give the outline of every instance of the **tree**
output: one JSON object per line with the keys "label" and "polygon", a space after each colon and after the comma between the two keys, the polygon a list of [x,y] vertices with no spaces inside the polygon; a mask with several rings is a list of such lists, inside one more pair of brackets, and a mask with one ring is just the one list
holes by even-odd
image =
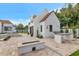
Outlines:
{"label": "tree", "polygon": [[24,29],[26,33],[27,32],[28,34],[28,25],[25,25]]}
{"label": "tree", "polygon": [[79,4],[77,4],[74,8],[70,2],[68,5],[67,3],[67,7],[61,9],[60,12],[61,13],[56,13],[56,14],[58,17],[60,21],[61,25],[61,27],[63,27],[74,28],[75,26],[79,27],[77,26],[79,23],[79,11],[78,13],[79,9]]}
{"label": "tree", "polygon": [[75,15],[74,13],[75,17],[76,27],[78,24],[78,29],[79,27],[79,3],[77,3],[74,8]]}
{"label": "tree", "polygon": [[20,25],[19,23],[16,27],[17,32],[23,32],[24,29],[24,25],[20,23]]}

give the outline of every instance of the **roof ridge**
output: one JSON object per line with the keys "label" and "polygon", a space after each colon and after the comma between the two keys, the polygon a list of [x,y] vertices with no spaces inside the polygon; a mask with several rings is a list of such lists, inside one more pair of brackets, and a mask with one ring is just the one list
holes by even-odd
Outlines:
{"label": "roof ridge", "polygon": [[45,16],[40,22],[45,21],[48,17],[53,11],[52,11],[47,14]]}

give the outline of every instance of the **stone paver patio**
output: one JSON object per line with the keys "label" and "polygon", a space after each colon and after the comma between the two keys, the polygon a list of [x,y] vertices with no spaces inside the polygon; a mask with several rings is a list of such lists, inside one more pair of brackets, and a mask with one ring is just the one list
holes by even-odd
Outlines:
{"label": "stone paver patio", "polygon": [[74,41],[70,42],[72,43],[67,43],[59,44],[53,41],[55,40],[51,38],[38,39],[38,38],[31,37],[25,34],[21,34],[23,35],[20,37],[12,37],[7,41],[0,41],[0,55],[5,56],[15,56],[19,55],[18,48],[17,47],[21,45],[22,42],[24,42],[32,40],[39,40],[46,43],[44,44],[48,47],[46,48],[38,51],[30,52],[23,55],[26,56],[24,55],[28,56],[26,55],[33,56],[38,56],[36,55],[41,56],[59,56],[57,55],[61,56],[64,55],[68,55],[77,50],[78,48],[79,50],[79,40],[78,39]]}

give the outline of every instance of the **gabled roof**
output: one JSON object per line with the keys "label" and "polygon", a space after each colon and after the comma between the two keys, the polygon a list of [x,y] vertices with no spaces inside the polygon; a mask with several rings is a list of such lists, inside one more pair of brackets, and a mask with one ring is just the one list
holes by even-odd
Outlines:
{"label": "gabled roof", "polygon": [[40,22],[42,22],[46,20],[50,15],[53,11],[52,11],[46,15]]}
{"label": "gabled roof", "polygon": [[31,16],[34,18],[37,16],[35,15]]}
{"label": "gabled roof", "polygon": [[1,23],[6,24],[13,24],[8,20],[0,20]]}

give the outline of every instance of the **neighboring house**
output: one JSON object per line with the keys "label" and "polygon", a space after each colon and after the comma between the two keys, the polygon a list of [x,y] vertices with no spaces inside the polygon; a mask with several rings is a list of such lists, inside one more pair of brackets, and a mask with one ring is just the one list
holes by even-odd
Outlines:
{"label": "neighboring house", "polygon": [[11,33],[16,32],[15,27],[9,20],[0,20],[0,33]]}
{"label": "neighboring house", "polygon": [[53,11],[49,12],[46,8],[40,15],[33,15],[31,18],[31,20],[29,24],[28,25],[28,32],[29,32],[31,36],[35,36],[35,37],[39,35],[43,36],[44,37],[54,37],[54,33],[56,32],[60,32],[60,23],[57,17]]}

